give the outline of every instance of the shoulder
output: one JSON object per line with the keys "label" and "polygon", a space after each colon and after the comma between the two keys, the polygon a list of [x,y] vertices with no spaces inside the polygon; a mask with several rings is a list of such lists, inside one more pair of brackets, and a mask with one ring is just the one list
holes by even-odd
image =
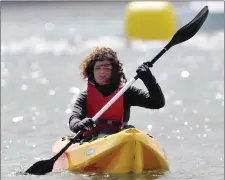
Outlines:
{"label": "shoulder", "polygon": [[82,92],[78,95],[81,96],[86,96],[87,94],[87,90],[86,90]]}
{"label": "shoulder", "polygon": [[82,92],[78,95],[77,100],[78,101],[86,99],[87,95],[87,90],[86,90]]}
{"label": "shoulder", "polygon": [[130,86],[125,93],[126,94],[137,94],[142,90],[134,86]]}
{"label": "shoulder", "polygon": [[133,92],[135,92],[140,90],[142,90],[134,86],[130,86],[128,89],[128,91]]}

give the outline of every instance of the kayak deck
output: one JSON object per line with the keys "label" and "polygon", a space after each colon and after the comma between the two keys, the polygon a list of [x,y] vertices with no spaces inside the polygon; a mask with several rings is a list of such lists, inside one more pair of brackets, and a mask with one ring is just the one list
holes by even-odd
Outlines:
{"label": "kayak deck", "polygon": [[[144,171],[157,170],[169,170],[169,165],[163,148],[160,144],[156,139],[143,132],[135,128],[131,128],[122,131],[116,134],[105,136],[96,140],[90,142],[86,142],[82,144],[77,143],[72,145],[56,162],[54,166],[54,171],[62,169],[67,169],[74,172],[84,172],[107,173],[140,173]],[[56,142],[53,147],[53,154],[55,154],[70,141],[64,138],[64,140],[61,139]]]}

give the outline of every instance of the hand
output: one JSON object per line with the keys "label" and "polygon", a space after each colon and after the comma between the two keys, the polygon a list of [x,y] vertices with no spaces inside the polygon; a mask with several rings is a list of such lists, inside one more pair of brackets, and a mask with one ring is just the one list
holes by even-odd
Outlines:
{"label": "hand", "polygon": [[78,121],[77,127],[78,129],[83,130],[91,130],[95,125],[94,121],[90,118],[86,118],[84,119],[79,122]]}
{"label": "hand", "polygon": [[123,129],[135,128],[135,126],[131,125],[125,125],[124,124]]}
{"label": "hand", "polygon": [[138,75],[141,80],[148,79],[149,79],[149,76],[151,79],[153,75],[152,74],[149,68],[149,66],[147,66],[147,65],[143,63],[143,64],[138,67],[136,71]]}

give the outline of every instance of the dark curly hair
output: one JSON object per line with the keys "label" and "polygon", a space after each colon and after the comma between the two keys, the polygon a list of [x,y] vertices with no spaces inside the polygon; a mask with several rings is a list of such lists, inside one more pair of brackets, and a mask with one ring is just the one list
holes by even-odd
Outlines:
{"label": "dark curly hair", "polygon": [[126,82],[127,80],[123,71],[123,67],[122,69],[123,64],[118,60],[117,53],[110,48],[106,47],[97,47],[88,55],[80,65],[82,78],[85,79],[94,80],[94,76],[93,69],[96,62],[99,61],[109,60],[111,63],[113,68],[112,71],[111,83],[117,85],[117,86],[122,82],[120,81]]}

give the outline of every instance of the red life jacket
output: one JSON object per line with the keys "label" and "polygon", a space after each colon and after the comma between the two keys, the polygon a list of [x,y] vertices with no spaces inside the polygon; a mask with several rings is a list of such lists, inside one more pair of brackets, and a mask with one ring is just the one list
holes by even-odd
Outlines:
{"label": "red life jacket", "polygon": [[[88,136],[94,133],[99,132],[103,129],[106,128],[110,128],[113,132],[117,132],[118,130],[118,126],[114,124],[120,124],[120,126],[121,126],[123,122],[124,108],[124,98],[122,94],[104,113],[100,116],[96,124],[96,127],[84,133],[83,136]],[[90,82],[88,82],[87,95],[87,117],[91,118],[95,116],[102,107],[116,95],[121,88],[121,86],[117,89],[110,95],[106,97],[105,97],[99,92],[95,86],[95,85]],[[111,124],[107,123],[104,123],[108,120],[110,120]]]}

